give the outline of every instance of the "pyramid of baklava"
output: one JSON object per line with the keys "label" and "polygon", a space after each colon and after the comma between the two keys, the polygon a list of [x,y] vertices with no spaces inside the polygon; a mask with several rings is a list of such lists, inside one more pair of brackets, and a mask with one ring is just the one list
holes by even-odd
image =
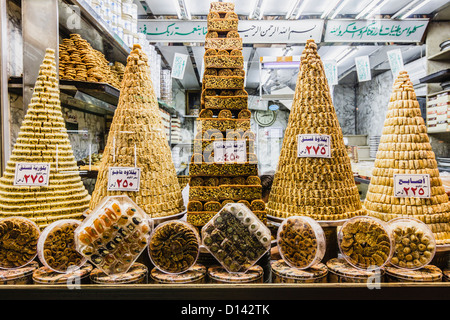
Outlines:
{"label": "pyramid of baklava", "polygon": [[[438,244],[450,244],[450,207],[449,200],[441,181],[434,153],[430,144],[425,123],[421,115],[421,110],[413,86],[406,71],[401,71],[394,83],[386,117],[370,183],[364,204],[368,214],[385,221],[395,218],[409,216],[422,221],[430,227],[436,238]],[[394,197],[394,174],[430,174],[430,198],[408,197]]]}
{"label": "pyramid of baklava", "polygon": [[[317,46],[313,40],[308,40],[302,53],[300,67],[292,106],[283,142],[278,165],[275,175],[267,207],[268,215],[281,218],[298,215],[310,217],[317,220],[339,220],[365,214],[353,176],[350,160],[345,147],[342,133],[332,101],[322,62],[317,52]],[[329,135],[331,140],[331,158],[307,157],[298,157],[298,134],[312,134]]]}
{"label": "pyramid of baklava", "polygon": [[[162,122],[157,99],[154,92],[147,57],[139,45],[135,44],[127,59],[127,63],[122,83],[118,105],[113,117],[106,145],[99,168],[98,176],[90,205],[91,210],[106,196],[126,194],[151,217],[162,217],[180,213],[185,210],[181,192],[167,139]],[[139,191],[108,191],[108,173],[110,167],[139,167],[141,172]]]}
{"label": "pyramid of baklava", "polygon": [[[81,180],[68,136],[60,106],[59,89],[56,72],[55,53],[53,49],[47,49],[35,85],[32,97],[11,155],[0,182],[0,217],[17,216],[22,216],[30,219],[43,228],[54,221],[61,219],[83,219],[82,214],[88,207],[90,197]],[[49,186],[24,186],[14,185],[15,172],[17,163],[50,163]]]}
{"label": "pyramid of baklava", "polygon": [[[250,129],[250,119],[251,113],[248,109],[248,94],[244,88],[244,82],[245,76],[242,49],[242,39],[238,32],[238,17],[234,10],[234,4],[227,2],[212,2],[207,19],[208,32],[206,33],[204,62],[205,68],[202,84],[201,109],[197,123],[197,134],[194,140],[194,151],[189,168],[189,201],[187,211],[187,221],[198,227],[202,227],[226,204],[232,202],[240,202],[246,204],[264,223],[266,220],[265,204],[262,198],[262,187],[258,172],[257,161],[254,147],[255,135]],[[232,161],[216,157],[214,143],[219,141],[229,143],[233,141],[242,147],[241,161]]]}

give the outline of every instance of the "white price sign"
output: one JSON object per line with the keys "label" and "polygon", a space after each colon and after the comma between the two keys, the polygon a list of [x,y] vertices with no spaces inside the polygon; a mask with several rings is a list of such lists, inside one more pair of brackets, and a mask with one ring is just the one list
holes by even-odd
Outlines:
{"label": "white price sign", "polygon": [[139,191],[140,181],[140,177],[141,173],[140,168],[132,167],[110,167],[108,177],[108,184],[107,191]]}
{"label": "white price sign", "polygon": [[297,136],[298,148],[298,157],[312,157],[327,158],[331,158],[331,138],[329,135],[311,134],[301,134]]}
{"label": "white price sign", "polygon": [[49,163],[16,163],[15,172],[14,185],[25,186],[48,186],[49,181],[50,165]]}
{"label": "white price sign", "polygon": [[430,174],[394,174],[394,197],[407,197],[426,198],[430,198],[431,193],[430,182]]}
{"label": "white price sign", "polygon": [[214,162],[218,163],[222,162],[237,163],[247,162],[247,155],[246,140],[224,140],[222,141],[214,141]]}

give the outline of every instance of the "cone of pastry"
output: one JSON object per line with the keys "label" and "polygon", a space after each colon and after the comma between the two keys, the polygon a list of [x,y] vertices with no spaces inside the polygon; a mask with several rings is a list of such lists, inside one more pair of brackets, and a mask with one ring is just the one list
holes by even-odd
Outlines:
{"label": "cone of pastry", "polygon": [[[83,213],[88,207],[90,197],[81,180],[66,129],[61,109],[54,49],[47,49],[43,62],[40,67],[33,94],[10,158],[0,181],[0,217],[17,216],[22,216],[30,219],[42,228],[59,219],[83,219]],[[48,186],[34,186],[14,185],[15,172],[17,163],[50,163],[49,179]]]}
{"label": "cone of pastry", "polygon": [[[134,45],[133,49],[128,57],[117,108],[114,115],[109,133],[107,142],[99,168],[98,177],[89,207],[92,209],[106,196],[126,194],[148,214],[152,217],[165,217],[180,213],[185,210],[180,187],[162,122],[160,113],[151,78],[147,57],[139,45]],[[138,191],[108,191],[108,173],[110,167],[135,167],[140,168],[140,183]]]}
{"label": "cone of pastry", "polygon": [[[301,61],[293,103],[281,150],[278,166],[275,175],[267,207],[268,215],[279,218],[284,218],[297,215],[310,217],[316,220],[340,220],[349,218],[353,216],[365,214],[354,179],[349,158],[344,144],[342,132],[331,98],[322,62],[317,52],[317,47],[313,40],[308,40],[301,57]],[[299,134],[312,134],[329,135],[331,141],[330,158],[308,157],[298,157],[297,139]]]}
{"label": "cone of pastry", "polygon": [[[395,218],[408,216],[419,220],[427,224],[431,229],[435,236],[437,244],[450,244],[450,209],[449,200],[441,181],[434,154],[428,137],[425,123],[421,115],[421,111],[412,84],[406,71],[401,71],[395,80],[382,133],[370,182],[364,205],[369,215],[388,221]],[[429,187],[429,197],[424,198],[411,196],[394,196],[394,174],[429,174],[430,183]]]}

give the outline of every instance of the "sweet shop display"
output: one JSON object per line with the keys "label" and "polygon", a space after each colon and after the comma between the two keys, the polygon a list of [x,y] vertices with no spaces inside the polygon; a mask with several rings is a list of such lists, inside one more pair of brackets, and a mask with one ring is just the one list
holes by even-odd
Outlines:
{"label": "sweet shop display", "polygon": [[255,135],[250,129],[250,121],[251,113],[248,109],[248,94],[244,88],[245,75],[242,48],[242,40],[238,33],[238,20],[233,3],[212,2],[207,19],[207,32],[205,42],[204,64],[205,68],[202,84],[201,101],[201,109],[197,123],[197,134],[194,139],[194,148],[189,170],[189,201],[187,211],[187,221],[198,228],[204,226],[226,203],[235,202],[241,202],[248,206],[261,221],[266,222],[266,213],[265,204],[262,200],[262,189],[258,174],[257,162],[254,145]]}
{"label": "sweet shop display", "polygon": [[32,96],[17,139],[0,181],[0,217],[21,216],[29,219],[34,222],[42,229],[53,222],[62,219],[82,219],[82,214],[88,207],[90,197],[81,180],[70,142],[61,110],[61,104],[59,96],[59,87],[56,74],[55,53],[53,49],[47,49],[39,71]]}
{"label": "sweet shop display", "polygon": [[145,212],[140,208],[127,196],[111,196],[104,199],[89,215],[75,231],[75,243],[77,250],[89,261],[108,275],[113,275],[127,272],[132,265],[148,245],[149,239],[153,226],[153,221],[149,219]]}
{"label": "sweet shop display", "polygon": [[408,269],[419,269],[429,264],[432,260],[436,251],[436,243],[433,234],[426,224],[416,219],[408,218],[397,218],[387,222],[391,229],[394,241],[394,251],[390,263],[395,266]]}
{"label": "sweet shop display", "polygon": [[426,127],[412,83],[406,71],[401,71],[395,81],[393,86],[383,130],[368,190],[364,204],[368,214],[384,221],[388,221],[398,217],[411,217],[426,223],[433,232],[437,245],[443,245],[450,244],[450,203],[441,180],[435,156],[431,146]]}
{"label": "sweet shop display", "polygon": [[4,218],[0,220],[0,269],[14,269],[23,267],[31,263],[37,255],[37,246],[40,233],[39,227],[32,221],[26,218],[15,216],[14,217]]}
{"label": "sweet shop display", "polygon": [[277,244],[280,254],[285,262],[292,267],[302,269],[307,269],[321,261],[325,253],[326,248],[325,237],[323,230],[317,222],[308,217],[297,217],[289,217],[284,220],[278,229],[277,238]]}
{"label": "sweet shop display", "polygon": [[263,283],[263,269],[260,265],[255,265],[250,268],[244,273],[231,273],[226,270],[223,266],[212,266],[207,269],[208,283],[224,283],[228,284],[251,283]]}
{"label": "sweet shop display", "polygon": [[327,282],[328,269],[324,263],[318,263],[310,267],[305,269],[301,269],[289,266],[283,259],[278,260],[271,261],[272,281],[274,283],[323,283]]}
{"label": "sweet shop display", "polygon": [[82,81],[107,83],[117,88],[120,88],[121,81],[121,77],[123,74],[123,66],[120,62],[116,62],[111,66],[110,66],[103,53],[97,50],[93,49],[90,43],[78,34],[71,34],[69,38],[65,38],[59,46],[59,75],[60,79]]}
{"label": "sweet shop display", "polygon": [[104,272],[100,269],[96,268],[91,271],[89,275],[91,283],[96,284],[114,285],[125,284],[144,284],[148,282],[148,268],[144,264],[135,262],[129,269],[127,272],[122,273],[114,275],[109,275]]}
{"label": "sweet shop display", "polygon": [[[129,197],[151,217],[166,217],[182,213],[185,208],[171,153],[162,124],[157,99],[154,91],[146,56],[139,45],[134,45],[133,49],[128,57],[117,108],[114,114],[107,141],[99,167],[98,177],[95,186],[90,204],[90,209],[94,209],[104,197],[125,194]],[[135,179],[136,187],[132,190],[124,188],[110,188],[110,184],[115,181],[110,181],[109,174],[111,168],[135,168],[140,170],[139,184]]]}
{"label": "sweet shop display", "polygon": [[[343,136],[332,101],[322,61],[317,51],[317,46],[313,40],[308,40],[302,53],[295,93],[286,130],[284,136],[277,169],[275,175],[267,206],[267,212],[270,217],[285,218],[289,216],[307,216],[319,221],[341,220],[365,214],[357,187],[354,180],[350,161],[344,141]],[[303,135],[311,135],[316,144],[306,145],[311,151],[313,147],[325,151],[327,147],[330,152],[324,154],[328,157],[318,157],[300,153],[300,140]],[[322,143],[322,138],[328,140]]]}
{"label": "sweet shop display", "polygon": [[38,245],[38,256],[43,265],[56,272],[64,273],[68,271],[72,271],[82,266],[87,260],[76,250],[75,243],[75,239],[74,230],[82,223],[78,220],[66,219],[62,219],[51,224],[44,229],[39,238]]}
{"label": "sweet shop display", "polygon": [[174,220],[162,223],[157,226],[152,233],[148,248],[149,255],[152,262],[158,269],[164,272],[177,274],[182,273],[188,270],[196,263],[199,254],[200,246],[200,238],[197,229],[184,221]]}
{"label": "sweet shop display", "polygon": [[260,219],[244,204],[240,203],[227,203],[201,230],[202,243],[205,247],[229,273],[245,272],[251,267],[270,249],[271,243],[271,236],[270,231]]}
{"label": "sweet shop display", "polygon": [[186,272],[175,274],[167,273],[162,271],[155,267],[151,270],[150,275],[149,282],[159,284],[201,284],[206,283],[206,277],[207,269],[203,264],[196,263],[190,268]]}
{"label": "sweet shop display", "polygon": [[380,268],[387,264],[393,255],[394,244],[390,227],[385,223],[378,219],[372,217],[364,216],[362,217],[354,217],[345,222],[338,234],[338,240],[340,251],[349,264],[357,268],[366,270]]}

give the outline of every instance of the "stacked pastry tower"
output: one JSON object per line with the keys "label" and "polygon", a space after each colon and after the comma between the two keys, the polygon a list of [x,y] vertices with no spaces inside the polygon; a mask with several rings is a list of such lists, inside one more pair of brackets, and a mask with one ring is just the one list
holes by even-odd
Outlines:
{"label": "stacked pastry tower", "polygon": [[59,46],[59,75],[61,79],[94,82],[100,82],[107,83],[117,88],[120,88],[120,75],[111,68],[103,53],[92,48],[90,44],[78,34],[71,34],[69,38],[63,39],[61,44]]}
{"label": "stacked pastry tower", "polygon": [[[139,45],[135,44],[128,58],[121,89],[118,105],[114,115],[108,136],[107,142],[100,165],[98,176],[90,205],[91,210],[106,196],[126,194],[149,215],[153,217],[163,217],[181,213],[184,209],[182,196],[171,155],[171,151],[168,144],[152,82],[147,57]],[[108,177],[109,167],[139,167],[141,172],[139,191],[108,191]]]}
{"label": "stacked pastry tower", "polygon": [[[418,219],[424,222],[430,227],[436,238],[438,244],[450,244],[450,207],[449,200],[441,181],[434,153],[429,142],[425,123],[421,115],[421,111],[412,84],[406,71],[402,71],[394,83],[382,134],[367,195],[364,205],[369,215],[388,221],[394,218],[408,216]],[[394,197],[394,174],[430,174],[430,198],[408,197]]]}
{"label": "stacked pastry tower", "polygon": [[[365,214],[354,179],[348,154],[344,144],[342,132],[332,101],[322,62],[317,52],[317,47],[313,40],[308,40],[302,54],[300,68],[292,107],[282,146],[278,167],[274,179],[268,203],[268,215],[280,218],[284,218],[297,215],[302,216],[308,216],[316,220],[340,220],[349,218],[353,216]],[[297,138],[299,134],[316,134],[329,135],[331,139],[331,158],[298,157],[297,148]]]}
{"label": "stacked pastry tower", "polygon": [[[30,219],[43,228],[54,221],[61,219],[83,219],[82,214],[88,207],[90,197],[81,180],[65,126],[60,104],[58,83],[56,72],[55,53],[53,49],[47,49],[43,62],[40,68],[32,97],[9,161],[0,181],[0,217],[17,216],[22,216]],[[14,185],[16,163],[50,163],[49,186],[24,186]]]}
{"label": "stacked pastry tower", "polygon": [[[238,24],[238,18],[235,12],[233,3],[213,2],[210,7],[210,12],[207,18],[208,33],[206,34],[204,63],[205,67],[202,86],[201,109],[199,116],[197,135],[194,140],[194,152],[189,169],[190,181],[187,221],[198,227],[205,225],[227,202],[241,202],[247,205],[263,222],[266,218],[265,204],[262,200],[262,191],[261,182],[258,176],[257,162],[254,147],[254,135],[250,130],[250,118],[251,114],[247,107],[248,95],[244,88],[244,64],[242,52],[242,40],[237,30]],[[245,140],[246,156],[245,161],[225,161],[215,162],[214,147],[214,141],[220,141],[232,140],[241,143]]]}

